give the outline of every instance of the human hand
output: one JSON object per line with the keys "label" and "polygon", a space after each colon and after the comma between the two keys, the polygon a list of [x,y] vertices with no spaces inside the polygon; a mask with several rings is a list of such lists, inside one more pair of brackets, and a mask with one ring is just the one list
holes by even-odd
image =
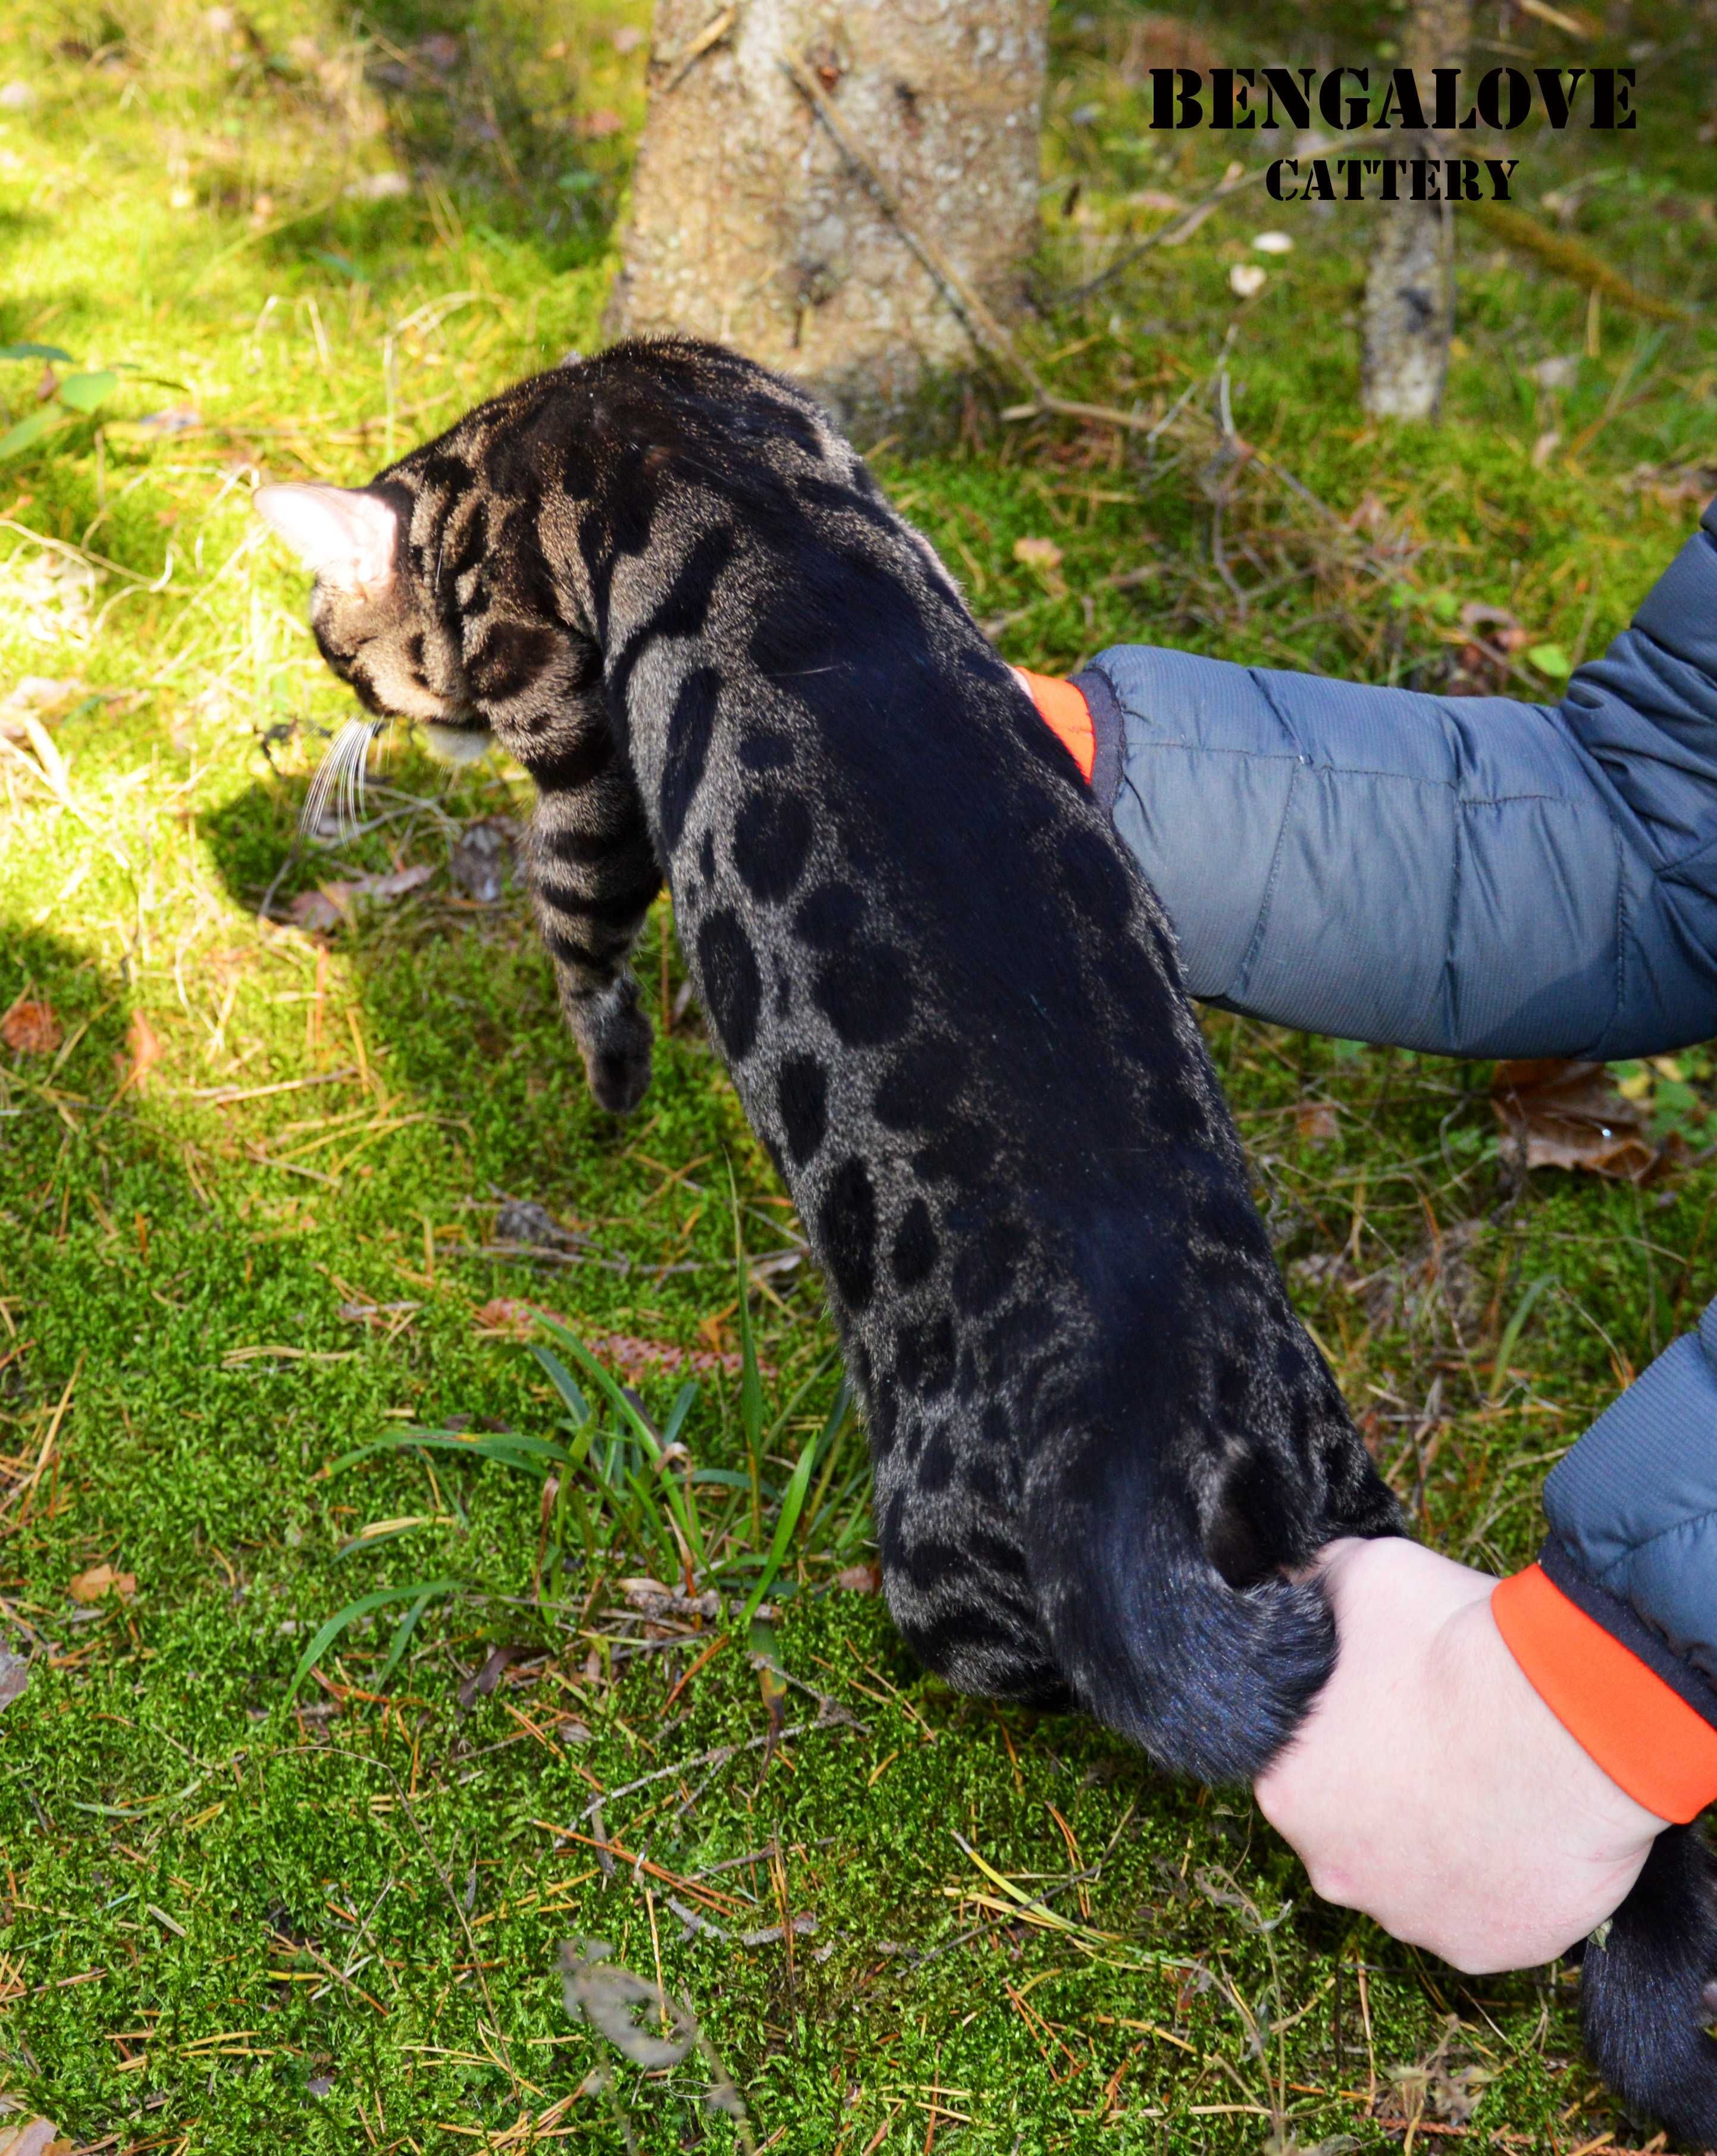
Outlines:
{"label": "human hand", "polygon": [[1641,1807],[1600,1768],[1538,1696],[1508,1650],[1489,1609],[1494,1578],[1401,1538],[1332,1543],[1319,1558],[1336,1619],[1340,1651],[1335,1670],[1299,1732],[1255,1785],[1260,1809],[1303,1858],[1314,1889],[1327,1900],[1364,1912],[1398,1938],[1428,1949],[1469,1974],[1543,1964],[1588,1933],[1624,1900],[1665,1821]]}

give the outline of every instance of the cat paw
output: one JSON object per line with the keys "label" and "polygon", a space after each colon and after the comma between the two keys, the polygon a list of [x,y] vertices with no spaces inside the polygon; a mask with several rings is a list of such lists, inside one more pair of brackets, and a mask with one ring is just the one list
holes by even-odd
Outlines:
{"label": "cat paw", "polygon": [[590,1090],[598,1104],[612,1113],[623,1116],[635,1108],[647,1090],[651,1075],[652,1028],[640,1005],[635,984],[628,978],[599,998],[588,999],[571,1013],[573,1030],[583,1059]]}

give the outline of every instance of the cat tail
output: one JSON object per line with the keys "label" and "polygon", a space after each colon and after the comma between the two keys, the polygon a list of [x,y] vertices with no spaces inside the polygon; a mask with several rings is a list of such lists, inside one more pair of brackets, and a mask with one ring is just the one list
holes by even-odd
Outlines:
{"label": "cat tail", "polygon": [[1706,2031],[1717,2015],[1717,1865],[1697,1827],[1675,1826],[1659,1835],[1632,1891],[1610,1921],[1586,1945],[1581,1962],[1581,2017],[1586,2048],[1596,2070],[1632,2108],[1657,2118],[1684,2144],[1700,2148],[1717,2148],[1717,2044]]}
{"label": "cat tail", "polygon": [[1108,1727],[1138,1743],[1165,1768],[1212,1784],[1252,1782],[1293,1734],[1335,1664],[1336,1625],[1321,1585],[1270,1573],[1252,1585],[1232,1585],[1205,1553],[1188,1492],[1159,1486],[1118,1448],[1103,1444],[1082,1447],[1077,1466],[1052,1445],[1043,1456],[1061,1455],[1061,1466],[1028,1473],[1020,1512],[1038,1614],[1050,1656],[1079,1705]]}

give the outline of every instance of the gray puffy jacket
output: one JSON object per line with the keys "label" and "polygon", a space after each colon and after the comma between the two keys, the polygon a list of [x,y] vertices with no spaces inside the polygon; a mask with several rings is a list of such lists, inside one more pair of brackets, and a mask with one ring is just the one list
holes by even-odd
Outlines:
{"label": "gray puffy jacket", "polygon": [[[1147,646],[1109,649],[1077,675],[1097,730],[1092,784],[1175,923],[1189,985],[1196,996],[1283,1025],[1456,1055],[1615,1059],[1655,1054],[1717,1035],[1717,502],[1606,654],[1580,668],[1554,708],[1498,698],[1449,698],[1265,670]],[[1655,1361],[1551,1472],[1544,1495],[1551,1536],[1541,1561],[1555,1582],[1717,1724],[1717,1303],[1699,1328]]]}

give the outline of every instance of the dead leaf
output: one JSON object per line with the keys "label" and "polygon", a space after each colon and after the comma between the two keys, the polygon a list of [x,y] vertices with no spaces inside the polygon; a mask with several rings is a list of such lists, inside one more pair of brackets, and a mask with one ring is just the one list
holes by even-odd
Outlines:
{"label": "dead leaf", "polygon": [[478,1697],[487,1697],[496,1689],[510,1665],[534,1651],[529,1648],[508,1644],[493,1648],[480,1669],[465,1678],[459,1686],[456,1696],[460,1707],[470,1707]]}
{"label": "dead leaf", "polygon": [[378,876],[367,876],[357,879],[352,887],[357,895],[384,903],[416,890],[429,880],[434,871],[429,865],[414,865]]}
{"label": "dead leaf", "polygon": [[713,1589],[692,1596],[649,1577],[620,1579],[617,1584],[628,1605],[651,1619],[666,1615],[684,1619],[697,1618],[713,1619],[720,1614],[720,1596]]}
{"label": "dead leaf", "polygon": [[469,824],[453,846],[449,869],[455,886],[472,900],[486,905],[497,903],[503,896],[513,860],[513,829],[510,819],[485,819]]}
{"label": "dead leaf", "polygon": [[1062,549],[1052,540],[1037,536],[1024,536],[1015,541],[1012,552],[1015,561],[1046,576],[1059,569],[1063,559]]}
{"label": "dead leaf", "polygon": [[882,1590],[882,1578],[880,1563],[869,1562],[845,1568],[835,1575],[835,1585],[839,1590],[874,1595]]}
{"label": "dead leaf", "polygon": [[1703,504],[1717,493],[1717,465],[1709,464],[1639,465],[1622,483],[1629,491],[1648,492],[1667,507],[1685,503]]}
{"label": "dead leaf", "polygon": [[25,674],[0,703],[0,736],[21,742],[27,739],[26,719],[32,716],[45,725],[55,721],[73,705],[90,693],[85,682],[76,677],[54,678]]}
{"label": "dead leaf", "polygon": [[147,1019],[140,1010],[133,1013],[127,1031],[126,1051],[116,1051],[114,1061],[121,1091],[142,1087],[154,1067],[162,1060],[165,1049]]}
{"label": "dead leaf", "polygon": [[16,1655],[0,1645],[0,1710],[8,1706],[22,1695],[27,1685],[29,1665],[26,1658]]}
{"label": "dead leaf", "polygon": [[170,438],[199,431],[203,424],[200,413],[190,405],[177,405],[145,415],[136,423],[137,432],[147,439]]}
{"label": "dead leaf", "polygon": [[[656,1985],[610,1960],[613,1950],[606,1942],[592,1939],[563,1944],[560,1957],[568,2014],[584,2018],[633,2063],[650,2071],[679,2064],[697,2042],[698,2026],[690,2010]],[[671,2032],[666,2038],[638,2025],[633,2017],[638,2009],[647,2006]]]}
{"label": "dead leaf", "polygon": [[1653,1145],[1645,1134],[1648,1120],[1644,1108],[1622,1097],[1604,1065],[1540,1058],[1499,1063],[1492,1088],[1492,1102],[1500,1126],[1505,1153],[1524,1149],[1525,1166],[1582,1171],[1639,1184],[1649,1180],[1681,1147],[1674,1135],[1663,1145]]}
{"label": "dead leaf", "polygon": [[580,116],[575,123],[575,133],[583,139],[595,141],[607,139],[624,131],[625,122],[622,116],[614,109],[603,107]]}
{"label": "dead leaf", "polygon": [[39,2116],[12,2128],[0,2121],[0,2156],[69,2156],[75,2144],[70,2138],[61,2137],[54,2123]]}
{"label": "dead leaf", "polygon": [[505,1199],[498,1209],[495,1226],[496,1240],[553,1249],[568,1248],[589,1242],[589,1238],[563,1226],[543,1204],[530,1199]]}
{"label": "dead leaf", "polygon": [[1301,1139],[1315,1147],[1321,1147],[1334,1141],[1339,1135],[1339,1120],[1334,1108],[1325,1101],[1307,1100],[1299,1104],[1295,1113],[1296,1129]]}
{"label": "dead leaf", "polygon": [[135,1574],[116,1570],[110,1563],[103,1563],[78,1574],[69,1582],[69,1591],[75,1600],[90,1605],[104,1600],[111,1592],[121,1600],[130,1600],[136,1593],[137,1583]]}
{"label": "dead leaf", "polygon": [[522,1340],[528,1338],[540,1316],[563,1323],[568,1322],[558,1314],[528,1302],[512,1298],[492,1298],[473,1313],[480,1333],[491,1337],[502,1337]]}
{"label": "dead leaf", "polygon": [[369,875],[321,884],[313,891],[298,893],[289,901],[287,913],[293,924],[311,933],[332,933],[342,921],[349,926],[354,924],[358,900],[384,905],[419,887],[431,878],[434,870],[427,865],[417,865],[380,875]]}
{"label": "dead leaf", "polygon": [[19,996],[0,1019],[0,1041],[17,1053],[32,1055],[49,1054],[58,1049],[63,1038],[63,1028],[47,1001]]}
{"label": "dead leaf", "polygon": [[332,933],[342,920],[349,917],[349,886],[335,882],[295,895],[287,905],[288,918],[296,926],[310,933]]}

